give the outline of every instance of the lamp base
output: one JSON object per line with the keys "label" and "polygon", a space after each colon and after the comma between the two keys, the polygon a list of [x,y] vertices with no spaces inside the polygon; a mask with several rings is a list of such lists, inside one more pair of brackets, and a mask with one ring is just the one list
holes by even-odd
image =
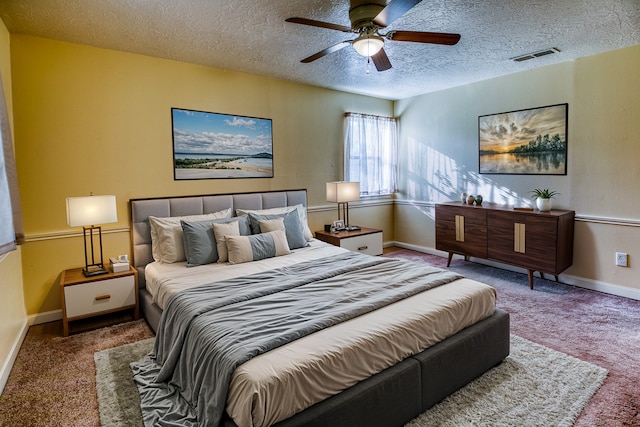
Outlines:
{"label": "lamp base", "polygon": [[357,231],[361,230],[361,227],[357,226],[347,226],[342,230],[349,231]]}
{"label": "lamp base", "polygon": [[107,274],[108,272],[109,271],[100,266],[88,266],[82,270],[85,277],[90,277],[103,274]]}

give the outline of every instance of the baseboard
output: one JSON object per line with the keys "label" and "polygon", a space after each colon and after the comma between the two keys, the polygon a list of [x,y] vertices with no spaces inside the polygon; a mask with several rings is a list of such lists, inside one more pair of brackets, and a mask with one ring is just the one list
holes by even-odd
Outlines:
{"label": "baseboard", "polygon": [[577,276],[566,274],[561,274],[560,277],[561,281],[568,284],[596,291],[623,297],[636,300],[640,300],[640,290],[632,289],[614,284],[590,279],[588,279]]}
{"label": "baseboard", "polygon": [[[630,288],[610,283],[568,274],[560,274],[559,278],[561,282],[574,286],[609,294],[636,300],[640,300],[640,290]],[[438,256],[447,257],[449,253],[431,248],[408,244],[401,242],[388,242],[388,246],[393,246]],[[507,270],[526,274],[527,270],[519,267],[483,259],[470,257],[469,260],[477,263]],[[464,258],[461,255],[454,255],[454,257]]]}
{"label": "baseboard", "polygon": [[2,365],[0,372],[0,394],[1,396],[8,379],[14,364],[22,344],[26,336],[30,326],[55,321],[62,319],[62,310],[60,309],[42,313],[38,313],[34,315],[30,315],[24,322],[12,345],[7,358]]}
{"label": "baseboard", "polygon": [[8,356],[2,365],[0,372],[0,397],[3,392],[16,359],[22,344],[27,333],[29,328],[29,323],[25,320],[19,332],[14,339],[13,343],[9,352]]}
{"label": "baseboard", "polygon": [[62,309],[58,309],[52,311],[30,315],[28,318],[28,322],[29,326],[36,325],[56,321],[62,319]]}

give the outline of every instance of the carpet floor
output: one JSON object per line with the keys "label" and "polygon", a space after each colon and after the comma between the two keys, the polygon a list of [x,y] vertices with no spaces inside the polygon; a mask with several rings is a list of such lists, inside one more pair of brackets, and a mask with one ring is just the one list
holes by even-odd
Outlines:
{"label": "carpet floor", "polygon": [[[640,302],[535,278],[535,289],[529,289],[526,275],[455,259],[450,268],[470,278],[491,284],[498,289],[498,306],[511,313],[511,329],[513,334],[602,367],[609,371],[609,375],[577,419],[575,426],[640,426],[640,370]],[[36,332],[42,325],[32,327],[26,337],[0,399],[0,426],[100,426],[96,391],[94,353],[103,350],[142,340],[154,336],[144,321],[135,321],[75,334],[65,338],[61,337],[61,322],[47,324],[55,333]],[[425,262],[442,267],[446,266],[446,259],[403,249],[386,255]]]}
{"label": "carpet floor", "polygon": [[[571,426],[583,408],[605,379],[607,370],[516,336],[511,336],[511,353],[505,361],[408,423],[406,427],[451,427],[474,426],[480,424],[495,427]],[[139,359],[153,348],[153,340],[149,339],[95,353],[98,398],[102,425],[111,427],[119,426],[142,427],[138,393],[128,364]]]}
{"label": "carpet floor", "polygon": [[96,388],[94,352],[153,337],[153,333],[144,320],[137,320],[62,337],[62,321],[54,322],[44,325],[32,326],[26,336],[0,399],[0,426],[6,427],[100,426]]}

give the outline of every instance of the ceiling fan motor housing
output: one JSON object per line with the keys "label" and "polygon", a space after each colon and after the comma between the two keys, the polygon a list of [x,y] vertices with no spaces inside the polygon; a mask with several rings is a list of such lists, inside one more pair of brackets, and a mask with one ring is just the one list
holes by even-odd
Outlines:
{"label": "ceiling fan motor housing", "polygon": [[384,3],[380,4],[369,0],[351,0],[351,7],[349,11],[349,16],[353,29],[359,29],[362,27],[371,26],[373,20],[385,7]]}

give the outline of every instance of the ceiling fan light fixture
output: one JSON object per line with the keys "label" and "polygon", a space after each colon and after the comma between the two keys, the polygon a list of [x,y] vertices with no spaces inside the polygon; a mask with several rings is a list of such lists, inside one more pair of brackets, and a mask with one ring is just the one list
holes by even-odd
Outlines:
{"label": "ceiling fan light fixture", "polygon": [[376,54],[381,50],[384,45],[384,41],[382,37],[376,36],[369,36],[356,39],[353,43],[353,48],[362,56],[366,57],[370,57]]}

